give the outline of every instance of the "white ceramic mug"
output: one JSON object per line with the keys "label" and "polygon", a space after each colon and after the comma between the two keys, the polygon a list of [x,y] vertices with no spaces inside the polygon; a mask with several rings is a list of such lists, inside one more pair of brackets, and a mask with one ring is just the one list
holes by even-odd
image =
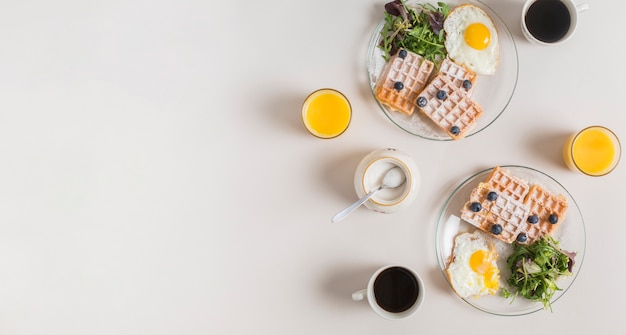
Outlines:
{"label": "white ceramic mug", "polygon": [[362,159],[357,168],[354,177],[354,187],[358,198],[361,198],[381,185],[384,174],[391,168],[396,166],[400,167],[406,178],[406,183],[395,189],[389,189],[378,192],[364,204],[368,209],[381,213],[389,214],[397,212],[410,206],[417,197],[421,183],[420,173],[418,168],[411,156],[406,153],[394,148],[384,148],[372,151]]}
{"label": "white ceramic mug", "polygon": [[[574,33],[578,24],[578,14],[587,10],[590,7],[585,3],[576,5],[572,0],[527,0],[522,9],[521,22],[521,28],[524,36],[531,42],[541,45],[554,45],[567,41]],[[569,17],[569,26],[566,27],[567,22],[563,23],[560,27],[553,27],[554,23],[559,21],[557,13],[559,13],[563,6],[567,9],[567,13],[563,15],[562,19],[567,20]],[[537,24],[533,24],[533,19]]]}
{"label": "white ceramic mug", "polygon": [[[394,320],[402,319],[412,315],[418,310],[423,301],[425,292],[423,282],[421,278],[416,272],[409,268],[403,266],[393,265],[389,265],[380,268],[370,278],[367,288],[356,292],[352,294],[352,300],[357,301],[367,299],[372,309],[379,315],[387,319]],[[397,298],[399,294],[403,296],[399,300],[400,305],[394,306],[390,309],[389,304],[390,299],[383,296],[376,297],[377,292],[382,295],[381,291],[389,293]],[[413,288],[415,291],[415,297],[413,297]],[[392,309],[399,308],[396,310]]]}

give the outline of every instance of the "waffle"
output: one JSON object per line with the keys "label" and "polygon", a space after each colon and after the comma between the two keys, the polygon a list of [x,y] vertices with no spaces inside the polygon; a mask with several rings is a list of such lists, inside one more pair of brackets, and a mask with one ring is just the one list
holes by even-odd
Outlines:
{"label": "waffle", "polygon": [[532,236],[528,233],[527,220],[530,210],[527,205],[511,197],[504,195],[500,195],[493,203],[489,211],[488,221],[489,225],[487,231],[491,231],[492,227],[497,224],[502,228],[502,232],[494,236],[503,241],[509,243],[515,241],[520,233],[525,233],[527,237],[527,240],[533,240],[539,236]]}
{"label": "waffle", "polygon": [[529,191],[530,187],[526,181],[513,175],[507,170],[500,167],[496,166],[488,177],[486,182],[498,191],[512,197],[516,200],[521,201],[525,198]]}
{"label": "waffle", "polygon": [[[412,115],[416,106],[416,100],[419,94],[427,84],[434,68],[434,63],[415,53],[400,49],[389,61],[386,65],[375,89],[375,95],[378,101],[391,109],[408,115]],[[402,83],[403,87],[399,90],[394,87],[398,83]],[[405,54],[405,57],[400,56]]]}
{"label": "waffle", "polygon": [[[448,58],[445,58],[442,62],[439,67],[438,73],[445,74],[455,87],[464,91],[471,96],[474,89],[474,85],[477,77],[476,73],[454,62]],[[467,80],[472,84],[469,88],[464,87],[464,81]]]}
{"label": "waffle", "polygon": [[[552,235],[563,222],[568,206],[565,196],[552,194],[544,188],[536,184],[529,186],[527,182],[510,174],[507,170],[496,166],[485,182],[482,182],[472,190],[469,201],[465,203],[461,211],[461,218],[467,222],[486,232],[491,233],[494,237],[507,243],[517,242],[526,244],[534,242],[545,235]],[[489,192],[494,192],[498,197],[490,200],[488,196]],[[554,223],[550,221],[550,215],[555,215],[558,220]],[[528,220],[531,216],[536,217],[538,222],[532,223]],[[498,224],[502,230],[498,232],[491,229]],[[473,207],[475,203],[480,204],[480,208]]]}
{"label": "waffle", "polygon": [[[438,73],[423,90],[417,101],[419,110],[450,136],[456,140],[464,137],[466,133],[475,123],[478,118],[483,114],[482,107],[473,101],[468,94],[457,87],[449,78],[445,73]],[[436,96],[440,90],[446,92],[446,98],[440,99]],[[420,105],[423,100],[424,106]]]}
{"label": "waffle", "polygon": [[[525,202],[530,208],[530,215],[537,215],[538,219],[538,223],[529,226],[527,229],[535,235],[540,235],[544,234],[551,235],[558,229],[558,227],[564,219],[568,206],[567,201],[563,195],[555,195],[538,185],[533,185],[530,190],[526,199]],[[558,221],[554,224],[550,222],[549,218],[551,214],[555,214]]]}
{"label": "waffle", "polygon": [[[469,201],[465,203],[465,204],[461,212],[461,218],[466,221],[480,229],[484,231],[489,231],[489,228],[487,220],[488,215],[490,206],[490,203],[487,199],[487,193],[489,192],[489,188],[484,183],[480,183],[477,187],[472,190]],[[480,203],[481,205],[481,210],[477,211],[473,211],[470,209],[470,205],[475,202]]]}
{"label": "waffle", "polygon": [[[469,223],[486,232],[492,232],[492,227],[497,224],[503,229],[499,234],[491,234],[495,237],[507,243],[511,243],[516,240],[519,233],[524,233],[528,236],[530,235],[526,232],[527,220],[530,210],[528,206],[520,201],[501,193],[496,199],[492,201],[487,199],[487,194],[493,191],[497,193],[496,189],[485,183],[481,183],[473,190],[469,201],[463,206],[461,217]],[[471,204],[475,202],[481,203],[481,210],[475,213],[471,208]]]}

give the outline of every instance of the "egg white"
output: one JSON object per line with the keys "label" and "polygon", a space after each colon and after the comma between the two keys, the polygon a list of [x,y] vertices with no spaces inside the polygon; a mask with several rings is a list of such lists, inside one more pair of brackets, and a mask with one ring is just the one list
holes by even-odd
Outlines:
{"label": "egg white", "polygon": [[499,271],[497,265],[497,252],[494,247],[493,243],[489,240],[491,238],[477,230],[472,233],[463,233],[456,236],[455,239],[451,261],[446,270],[449,279],[451,284],[458,295],[464,298],[472,296],[494,295],[499,287],[491,288],[486,287],[485,283],[484,276],[474,271],[470,265],[470,259],[476,250],[482,250],[491,255],[489,266],[493,266],[496,270],[497,281],[499,278]]}
{"label": "egg white", "polygon": [[[446,34],[445,46],[449,57],[455,62],[479,74],[490,75],[495,73],[499,59],[499,51],[498,32],[493,22],[486,12],[477,6],[469,5],[462,5],[451,11],[445,19],[443,27]],[[481,50],[474,49],[465,42],[464,33],[466,28],[473,23],[481,23],[487,27],[490,33],[490,43],[485,49]]]}

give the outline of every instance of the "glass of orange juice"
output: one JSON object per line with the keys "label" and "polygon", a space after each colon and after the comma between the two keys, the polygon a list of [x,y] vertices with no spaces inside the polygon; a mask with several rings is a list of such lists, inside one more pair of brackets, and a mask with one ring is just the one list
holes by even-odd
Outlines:
{"label": "glass of orange juice", "polygon": [[575,171],[579,171],[590,176],[602,176],[611,172],[617,165],[620,159],[621,153],[621,146],[618,138],[614,132],[603,126],[590,126],[571,136],[566,142],[563,152],[563,157],[566,164],[569,168]]}
{"label": "glass of orange juice", "polygon": [[343,133],[347,128],[351,120],[351,116],[352,112],[349,100],[340,92],[336,90],[328,88],[324,88],[315,91],[306,98],[302,108],[302,118],[305,126],[308,131],[315,136],[326,139],[337,137]]}

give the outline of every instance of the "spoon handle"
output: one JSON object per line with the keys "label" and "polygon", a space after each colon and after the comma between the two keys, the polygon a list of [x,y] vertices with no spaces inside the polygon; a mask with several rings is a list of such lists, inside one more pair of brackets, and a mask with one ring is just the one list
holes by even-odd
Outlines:
{"label": "spoon handle", "polygon": [[373,196],[376,192],[380,191],[383,187],[382,186],[367,194],[351,205],[335,215],[331,220],[332,224],[338,222],[354,211],[357,208],[364,203]]}

